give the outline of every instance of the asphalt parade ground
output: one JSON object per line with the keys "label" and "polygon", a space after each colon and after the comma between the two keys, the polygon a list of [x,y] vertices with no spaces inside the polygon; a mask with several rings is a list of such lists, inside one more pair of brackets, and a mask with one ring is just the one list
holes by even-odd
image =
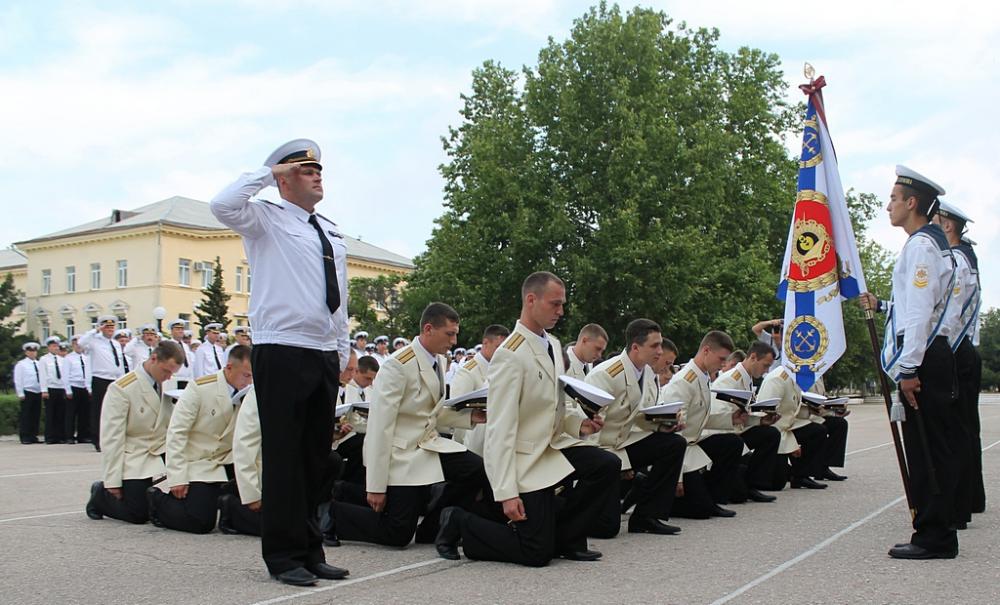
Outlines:
{"label": "asphalt parade ground", "polygon": [[555,561],[546,568],[532,569],[506,564],[440,560],[430,544],[397,549],[354,543],[326,550],[328,562],[351,569],[348,581],[322,582],[310,590],[285,586],[269,579],[261,560],[257,538],[219,534],[195,535],[110,520],[92,521],[83,513],[91,482],[99,478],[99,456],[90,445],[23,446],[8,437],[0,441],[0,601],[7,604],[60,603],[250,604],[389,603],[703,603],[707,604],[792,603],[1000,603],[1000,530],[1000,396],[983,395],[981,411],[987,507],[960,536],[960,554],[955,560],[897,561],[885,554],[894,543],[909,540],[909,522],[884,407],[871,404],[853,406],[845,473],[849,479],[821,491],[784,489],[775,503],[734,505],[735,519],[673,520],[684,529],[678,537],[620,534],[616,539],[590,541],[605,557],[597,563]]}

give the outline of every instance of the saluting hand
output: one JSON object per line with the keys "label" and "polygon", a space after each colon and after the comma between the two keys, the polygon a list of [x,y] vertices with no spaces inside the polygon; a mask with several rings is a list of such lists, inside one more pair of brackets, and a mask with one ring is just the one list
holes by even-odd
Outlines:
{"label": "saluting hand", "polygon": [[285,177],[296,175],[302,170],[303,165],[298,163],[292,163],[288,164],[277,164],[272,167],[272,174],[276,181],[281,176],[287,176]]}
{"label": "saluting hand", "polygon": [[370,507],[376,512],[381,512],[384,510],[387,498],[385,493],[377,493],[367,492],[367,501]]}
{"label": "saluting hand", "polygon": [[506,517],[512,521],[515,522],[525,521],[527,518],[525,512],[523,501],[518,497],[502,501],[503,511]]}

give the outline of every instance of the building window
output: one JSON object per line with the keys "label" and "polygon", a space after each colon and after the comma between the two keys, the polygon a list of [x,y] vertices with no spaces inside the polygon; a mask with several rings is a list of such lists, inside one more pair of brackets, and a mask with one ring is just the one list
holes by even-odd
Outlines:
{"label": "building window", "polygon": [[91,263],[90,267],[91,277],[91,290],[96,290],[100,289],[101,285],[101,267],[100,263]]}
{"label": "building window", "polygon": [[117,320],[116,328],[120,330],[127,328],[127,321],[126,316],[122,315],[118,315]]}
{"label": "building window", "polygon": [[127,279],[128,275],[127,266],[127,260],[117,260],[117,287],[122,288],[127,287]]}
{"label": "building window", "polygon": [[97,316],[92,316],[89,318],[90,320],[91,329],[97,329],[98,325]]}
{"label": "building window", "polygon": [[178,283],[183,286],[190,286],[191,264],[191,260],[182,258],[179,261]]}
{"label": "building window", "polygon": [[243,286],[243,267],[237,266],[235,271],[235,291],[239,293],[242,292]]}
{"label": "building window", "polygon": [[247,267],[246,272],[246,288],[245,293],[250,294],[251,292],[251,271],[250,267]]}
{"label": "building window", "polygon": [[69,293],[75,292],[76,287],[75,270],[75,266],[66,267],[66,292]]}
{"label": "building window", "polygon": [[41,321],[41,338],[42,342],[48,339],[51,335],[50,325],[47,320]]}
{"label": "building window", "polygon": [[43,269],[41,273],[42,277],[42,281],[41,292],[42,295],[49,295],[51,292],[51,270],[47,269]]}
{"label": "building window", "polygon": [[184,321],[186,326],[187,325],[191,318],[191,314],[187,313],[180,313],[179,315],[178,313],[178,318]]}
{"label": "building window", "polygon": [[66,335],[65,333],[67,339],[71,339],[75,334],[75,323],[73,319],[67,319],[66,322]]}
{"label": "building window", "polygon": [[208,262],[202,264],[204,265],[201,275],[202,275],[201,286],[203,288],[209,288],[214,278],[214,265]]}

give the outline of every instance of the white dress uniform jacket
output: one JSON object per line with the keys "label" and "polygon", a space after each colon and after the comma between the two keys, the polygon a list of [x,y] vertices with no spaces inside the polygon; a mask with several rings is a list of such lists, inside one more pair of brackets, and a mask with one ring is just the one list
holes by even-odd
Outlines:
{"label": "white dress uniform jacket", "polygon": [[566,369],[565,374],[574,378],[581,380],[585,380],[587,376],[592,369],[592,364],[583,362],[576,356],[574,347],[569,347],[567,350],[567,357],[569,361],[569,365]]}
{"label": "white dress uniform jacket", "polygon": [[195,359],[193,371],[195,379],[218,372],[225,366],[223,359],[225,354],[223,348],[215,343],[214,345],[206,340],[195,352]]}
{"label": "white dress uniform jacket", "polygon": [[558,340],[547,334],[543,337],[532,332],[519,322],[492,358],[488,374],[489,388],[484,458],[485,468],[497,502],[515,498],[520,494],[551,487],[573,472],[573,467],[557,449],[565,434],[579,442],[580,428],[586,418],[581,411],[567,408],[565,394],[557,377],[563,373],[563,361]]}
{"label": "white dress uniform jacket", "polygon": [[78,342],[91,361],[91,376],[109,380],[115,380],[125,375],[124,364],[124,351],[118,341],[105,337],[98,329],[93,329],[82,335]]}
{"label": "white dress uniform jacket", "polygon": [[[462,364],[455,373],[451,383],[450,392],[452,398],[467,394],[482,388],[488,385],[487,374],[489,367],[489,361],[479,352],[474,357]],[[484,442],[486,431],[486,424],[478,424],[468,431],[457,429],[452,437],[464,443],[469,450],[482,457],[484,452]]]}
{"label": "white dress uniform jacket", "polygon": [[71,387],[85,389],[89,392],[91,389],[91,374],[90,361],[87,356],[74,351],[67,354],[65,358],[69,383]]}
{"label": "white dress uniform jacket", "polygon": [[781,398],[776,410],[782,417],[773,425],[781,431],[781,439],[778,454],[789,454],[798,449],[799,445],[792,431],[812,422],[808,407],[802,404],[801,390],[798,386],[794,378],[784,366],[777,366],[766,375],[762,383],[758,395],[759,399]]}
{"label": "white dress uniform jacket", "polygon": [[255,390],[251,386],[237,412],[233,438],[233,459],[235,476],[242,504],[246,505],[261,500],[261,481],[262,467],[260,422]]}
{"label": "white dress uniform jacket", "polygon": [[[438,454],[467,451],[464,445],[438,435],[438,426],[472,428],[470,411],[459,412],[443,407],[445,358],[441,355],[432,356],[420,345],[419,338],[412,343],[396,352],[380,369],[373,383],[373,391],[363,451],[367,490],[371,493],[385,493],[388,486],[419,486],[445,481]],[[433,366],[435,360],[438,366],[436,372]]]}
{"label": "white dress uniform jacket", "polygon": [[185,361],[178,370],[178,371],[173,374],[173,378],[180,381],[190,381],[194,379],[194,368],[195,354],[191,351],[190,346],[182,341],[178,341],[171,339],[169,340],[181,346],[185,354]]}
{"label": "white dress uniform jacket", "polygon": [[223,465],[232,463],[233,434],[239,405],[234,405],[232,401],[234,390],[227,382],[223,370],[189,383],[175,405],[168,428],[166,441],[167,461],[167,485],[171,487],[196,482],[224,482],[228,479]]}
{"label": "white dress uniform jacket", "polygon": [[648,366],[644,366],[641,372],[641,385],[638,371],[625,351],[621,354],[603,362],[588,373],[586,382],[604,390],[614,396],[615,400],[603,409],[604,427],[597,433],[599,446],[616,454],[622,461],[622,470],[628,470],[632,468],[625,448],[647,437],[658,430],[658,426],[646,420],[642,410],[656,404],[658,396],[658,389],[655,375]]}
{"label": "white dress uniform jacket", "polygon": [[[741,362],[731,369],[719,375],[711,385],[712,388],[721,389],[731,389],[753,391],[752,378]],[[713,392],[712,414],[732,414],[739,409],[735,404],[718,399]],[[734,431],[739,434],[750,427],[760,425],[760,416],[750,413],[746,424],[734,424]]]}
{"label": "white dress uniform jacket", "polygon": [[[41,373],[45,378],[42,384],[44,390],[53,389],[63,389],[71,395],[68,369],[65,358],[49,353],[38,359],[39,365],[41,369]],[[56,368],[58,364],[58,372]]]}
{"label": "white dress uniform jacket", "polygon": [[149,346],[139,338],[133,338],[123,349],[125,355],[128,360],[129,368],[136,368],[149,358],[154,347]]}
{"label": "white dress uniform jacket", "polygon": [[24,357],[15,364],[14,371],[14,382],[16,394],[19,398],[23,398],[26,391],[38,394],[42,392],[42,386],[45,382],[44,374],[44,370],[37,361]]}
{"label": "white dress uniform jacket", "polygon": [[163,397],[154,390],[154,382],[141,366],[109,385],[101,413],[100,436],[105,488],[121,487],[123,480],[150,478],[164,473],[166,469],[160,456],[165,452],[166,434],[172,409],[169,398]]}
{"label": "white dress uniform jacket", "polygon": [[697,443],[709,434],[704,433],[705,428],[732,432],[733,428],[731,412],[717,412],[712,410],[712,399],[708,377],[692,359],[661,389],[660,401],[665,403],[684,401],[683,416],[686,427],[680,432],[688,440],[688,447],[685,453],[683,473],[692,472],[709,465],[712,461]]}

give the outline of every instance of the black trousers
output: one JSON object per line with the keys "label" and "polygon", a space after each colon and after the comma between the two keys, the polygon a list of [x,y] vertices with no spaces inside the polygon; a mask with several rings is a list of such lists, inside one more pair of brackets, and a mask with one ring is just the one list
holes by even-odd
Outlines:
{"label": "black trousers", "polygon": [[706,519],[711,516],[716,504],[726,503],[736,481],[743,449],[743,440],[734,433],[722,433],[709,436],[698,443],[712,461],[711,469],[706,472],[698,471],[689,472],[683,474],[684,496],[675,500],[674,507],[674,516],[699,519]]}
{"label": "black trousers", "polygon": [[807,478],[823,474],[826,458],[825,453],[827,445],[827,430],[825,424],[811,422],[792,431],[800,447],[800,457],[789,456],[792,470],[792,477],[798,479]]}
{"label": "black trousers", "polygon": [[836,467],[841,468],[845,466],[846,449],[849,425],[846,418],[835,416],[824,418],[824,426],[827,432],[827,439],[824,447],[823,462],[824,468],[820,471],[825,471],[827,467]]}
{"label": "black trousers", "polygon": [[41,394],[28,391],[24,391],[24,399],[20,402],[19,415],[19,436],[22,444],[37,442],[37,437],[39,430],[41,410]]}
{"label": "black trousers", "polygon": [[759,426],[748,427],[739,435],[743,442],[751,451],[746,457],[743,481],[745,486],[754,489],[769,489],[778,457],[777,453],[781,439],[780,430],[772,426]]}
{"label": "black trousers", "polygon": [[89,403],[90,395],[85,388],[77,387],[71,387],[72,397],[67,400],[65,415],[64,431],[66,439],[73,439],[80,441],[91,438],[89,412]]}
{"label": "black trousers", "polygon": [[344,463],[342,479],[350,483],[359,484],[363,486],[365,483],[365,469],[363,461],[363,447],[365,434],[355,434],[339,443],[336,450],[343,459]]}
{"label": "black trousers", "polygon": [[92,379],[92,389],[89,408],[91,434],[95,448],[100,448],[100,423],[103,400],[108,386],[114,381],[94,376]]}
{"label": "black trousers", "polygon": [[[918,372],[922,390],[915,396],[920,410],[913,410],[906,402],[906,421],[902,423],[904,445],[910,478],[911,495],[916,511],[910,543],[934,551],[947,551],[959,548],[955,527],[955,495],[958,482],[959,457],[967,451],[964,432],[960,426],[954,356],[944,337],[936,337],[928,347]],[[933,466],[938,484],[938,493],[933,492],[930,480],[931,466]],[[921,416],[926,435],[926,449],[918,428],[918,412]]]}
{"label": "black trousers", "polygon": [[262,443],[262,509],[261,538],[262,556],[270,573],[277,574],[300,567],[325,562],[317,505],[324,500],[322,485],[332,444],[333,402],[338,395],[340,366],[337,353],[275,344],[258,344],[252,348],[252,364],[259,409]]}
{"label": "black trousers", "polygon": [[332,507],[337,535],[342,539],[367,542],[398,547],[406,546],[414,537],[419,517],[423,514],[435,528],[442,508],[449,506],[459,506],[466,510],[477,511],[476,496],[481,492],[489,493],[489,483],[480,457],[468,451],[457,453],[438,454],[446,484],[443,494],[432,510],[426,508],[431,486],[388,486],[386,494],[386,506],[380,514],[367,506],[334,501]]}
{"label": "black trousers", "polygon": [[218,500],[227,484],[223,482],[190,482],[187,495],[184,499],[175,498],[172,494],[156,490],[153,499],[156,515],[166,528],[197,534],[209,533],[215,528],[217,520]]}
{"label": "black trousers", "polygon": [[66,393],[65,389],[54,389],[50,388],[48,391],[48,398],[45,403],[45,443],[58,443],[66,440],[65,430],[66,397]]}
{"label": "black trousers", "polygon": [[[646,518],[669,519],[687,445],[686,440],[679,433],[652,433],[641,440],[624,448],[634,469],[650,467],[643,481],[634,481],[632,489],[636,491],[636,506],[633,512],[633,517]],[[616,499],[615,506],[617,515],[619,506]]]}
{"label": "black trousers", "polygon": [[[562,455],[574,466],[574,472],[567,478],[577,481],[558,512],[553,487],[520,494],[527,519],[518,523],[494,521],[477,515],[465,515],[460,525],[464,552],[471,559],[511,562],[529,566],[546,566],[552,558],[560,553],[585,549],[589,528],[600,521],[603,512],[607,510],[609,499],[618,507],[618,483],[621,470],[621,461],[616,455],[592,446],[578,446],[561,450]],[[616,523],[620,526],[620,516]]]}
{"label": "black trousers", "polygon": [[242,504],[237,496],[227,499],[228,507],[226,511],[230,527],[242,534],[257,536],[261,536],[261,515],[259,511],[255,512],[250,510],[247,506]]}
{"label": "black trousers", "polygon": [[152,478],[144,479],[122,480],[122,488],[123,498],[119,500],[113,496],[105,489],[100,490],[94,499],[94,503],[99,511],[105,516],[135,524],[145,524],[148,520],[148,509],[146,495],[147,489],[152,486]]}
{"label": "black trousers", "polygon": [[959,521],[971,521],[971,513],[985,511],[985,492],[982,473],[982,447],[979,411],[979,394],[981,386],[981,358],[969,339],[965,338],[954,352],[958,385],[958,406],[960,422],[965,433],[968,446],[967,458],[960,474],[956,498],[956,505]]}

